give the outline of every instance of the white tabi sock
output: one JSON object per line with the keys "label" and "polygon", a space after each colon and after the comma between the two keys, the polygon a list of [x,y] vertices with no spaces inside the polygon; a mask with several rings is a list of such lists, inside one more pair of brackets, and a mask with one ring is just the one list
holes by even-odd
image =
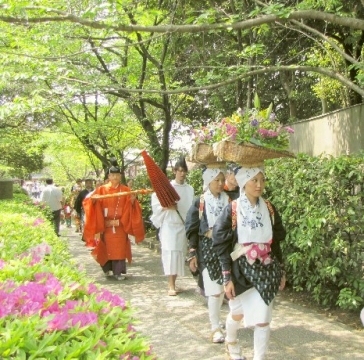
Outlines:
{"label": "white tabi sock", "polygon": [[211,325],[211,330],[214,331],[214,330],[219,328],[220,326],[220,314],[221,308],[223,301],[223,294],[219,294],[221,295],[217,297],[213,296],[209,296],[208,299],[208,305],[209,317]]}
{"label": "white tabi sock", "polygon": [[235,342],[237,339],[237,334],[238,330],[240,327],[241,321],[236,321],[232,318],[231,313],[229,313],[226,320],[226,336],[225,338],[226,342],[231,343]]}
{"label": "white tabi sock", "polygon": [[254,333],[254,356],[253,360],[263,360],[265,356],[265,354],[268,348],[268,344],[270,335],[270,325],[262,327],[260,326],[255,326]]}

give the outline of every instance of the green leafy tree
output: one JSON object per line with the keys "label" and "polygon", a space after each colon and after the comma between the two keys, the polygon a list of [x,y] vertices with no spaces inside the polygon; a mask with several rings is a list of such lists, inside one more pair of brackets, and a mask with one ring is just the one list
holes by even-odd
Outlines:
{"label": "green leafy tree", "polygon": [[[51,117],[48,121],[55,119],[60,123],[70,118],[69,109],[74,107],[76,98],[101,96],[111,104],[116,98],[126,105],[133,121],[138,122],[150,152],[165,171],[169,160],[173,129],[180,129],[179,123],[193,126],[198,122],[208,122],[232,113],[238,107],[250,107],[253,93],[258,91],[264,107],[273,102],[280,121],[286,121],[290,118],[301,118],[320,113],[322,100],[334,99],[331,95],[310,88],[324,77],[332,79],[348,88],[349,105],[357,102],[364,94],[362,87],[361,35],[364,30],[363,3],[336,1],[323,2],[311,0],[282,2],[244,1],[224,1],[218,4],[208,1],[118,1],[100,1],[92,0],[76,3],[72,1],[58,2],[42,0],[35,7],[32,1],[8,1],[6,6],[0,7],[2,69],[0,83],[6,94],[14,93],[6,98],[0,112],[7,120],[12,114],[21,119],[26,114],[37,114],[41,116],[52,111],[63,109],[63,116]],[[331,62],[309,60],[307,54],[326,46],[343,58],[338,67]],[[15,91],[6,85],[9,78],[15,78],[18,84]],[[82,143],[91,151],[93,134]],[[333,109],[341,104],[342,98],[330,105]]]}

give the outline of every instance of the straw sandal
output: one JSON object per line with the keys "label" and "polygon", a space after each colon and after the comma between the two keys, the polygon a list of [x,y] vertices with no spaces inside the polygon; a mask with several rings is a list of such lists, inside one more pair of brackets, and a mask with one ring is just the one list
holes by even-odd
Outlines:
{"label": "straw sandal", "polygon": [[223,343],[225,342],[225,338],[220,328],[217,328],[212,332],[210,337],[212,342],[215,343]]}
{"label": "straw sandal", "polygon": [[110,269],[109,271],[105,271],[104,274],[105,277],[108,278],[112,277],[113,275],[113,273]]}
{"label": "straw sandal", "polygon": [[114,279],[120,281],[127,279],[126,278],[126,276],[120,275],[114,275]]}
{"label": "straw sandal", "polygon": [[247,360],[247,358],[246,357],[241,355],[241,349],[237,341],[233,342],[225,342],[225,349],[227,357],[228,360]]}

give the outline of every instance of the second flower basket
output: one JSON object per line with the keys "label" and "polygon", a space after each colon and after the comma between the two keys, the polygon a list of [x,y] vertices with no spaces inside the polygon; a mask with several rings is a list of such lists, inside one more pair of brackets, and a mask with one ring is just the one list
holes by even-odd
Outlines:
{"label": "second flower basket", "polygon": [[193,145],[190,157],[190,161],[196,163],[205,164],[216,163],[218,162],[217,158],[214,154],[212,145],[208,144],[200,143],[198,143]]}

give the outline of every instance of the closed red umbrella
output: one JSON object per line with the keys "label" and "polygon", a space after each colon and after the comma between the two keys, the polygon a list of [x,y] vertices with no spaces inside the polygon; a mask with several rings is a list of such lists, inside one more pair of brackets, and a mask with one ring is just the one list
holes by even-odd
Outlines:
{"label": "closed red umbrella", "polygon": [[168,178],[154,161],[147,153],[144,149],[141,153],[143,157],[144,161],[151,184],[162,207],[169,207],[176,204],[180,199],[179,195],[171,184]]}

